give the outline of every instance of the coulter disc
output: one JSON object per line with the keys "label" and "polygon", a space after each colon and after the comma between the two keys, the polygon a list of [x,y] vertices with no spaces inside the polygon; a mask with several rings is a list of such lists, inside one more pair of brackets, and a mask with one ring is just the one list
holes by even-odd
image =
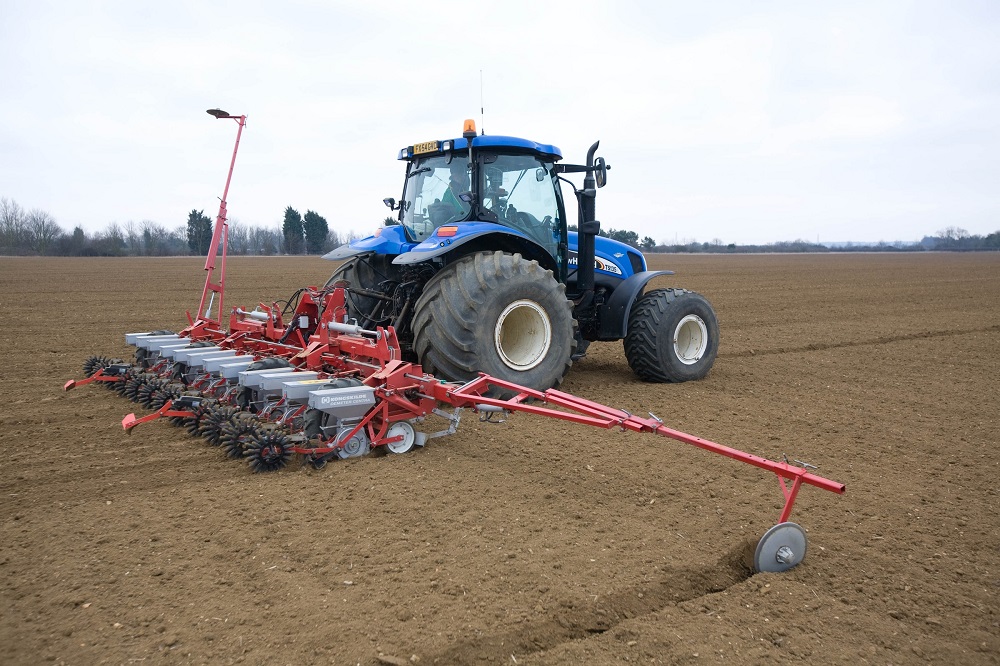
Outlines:
{"label": "coulter disc", "polygon": [[800,563],[805,558],[807,547],[807,540],[805,532],[798,524],[791,522],[784,522],[773,526],[764,534],[758,543],[754,557],[754,569],[758,572],[782,572],[792,568]]}

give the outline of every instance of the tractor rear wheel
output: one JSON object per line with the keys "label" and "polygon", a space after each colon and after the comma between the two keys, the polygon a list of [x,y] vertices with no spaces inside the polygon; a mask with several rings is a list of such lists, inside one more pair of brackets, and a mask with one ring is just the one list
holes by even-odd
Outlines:
{"label": "tractor rear wheel", "polygon": [[543,391],[559,384],[572,363],[571,357],[576,346],[571,304],[565,296],[565,286],[557,282],[551,272],[517,254],[498,253],[479,253],[462,258],[441,271],[428,282],[416,304],[413,322],[414,348],[424,370],[453,381],[469,381],[481,373]]}
{"label": "tractor rear wheel", "polygon": [[699,294],[681,289],[657,289],[644,294],[634,302],[630,313],[624,348],[629,365],[641,380],[651,382],[680,382],[700,379],[706,376],[714,363],[719,346],[719,328],[716,316],[709,302]]}

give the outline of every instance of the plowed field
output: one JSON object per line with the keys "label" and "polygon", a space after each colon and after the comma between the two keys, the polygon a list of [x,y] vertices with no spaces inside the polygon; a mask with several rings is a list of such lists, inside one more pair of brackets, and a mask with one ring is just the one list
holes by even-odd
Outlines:
{"label": "plowed field", "polygon": [[[670,426],[766,457],[806,460],[849,488],[843,497],[806,486],[791,517],[809,531],[809,553],[802,565],[784,574],[749,574],[741,556],[778,517],[783,498],[774,475],[670,440],[515,415],[503,424],[483,424],[467,413],[458,432],[412,454],[337,461],[318,471],[295,464],[276,474],[256,474],[161,420],[124,434],[119,421],[137,406],[97,386],[61,391],[91,353],[126,357],[125,332],[184,326],[184,311],[196,307],[204,276],[200,259],[0,259],[0,448],[0,663],[500,664],[663,663],[983,664],[1000,662],[1000,253],[824,256],[653,256],[650,267],[677,270],[654,286],[682,286],[706,294],[718,312],[723,336],[716,368],[704,381],[677,385],[648,385],[633,378],[619,343],[596,343],[565,379],[563,390],[637,413],[653,412]],[[232,258],[227,277],[227,304],[249,306],[325,280],[333,266],[319,259]]]}

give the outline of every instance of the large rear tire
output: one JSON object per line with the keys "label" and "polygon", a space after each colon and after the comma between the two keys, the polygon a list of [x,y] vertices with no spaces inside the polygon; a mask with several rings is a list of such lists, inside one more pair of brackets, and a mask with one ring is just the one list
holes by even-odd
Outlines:
{"label": "large rear tire", "polygon": [[634,302],[630,313],[624,348],[629,365],[641,380],[651,382],[681,382],[700,379],[707,375],[715,361],[719,343],[719,328],[716,316],[710,303],[700,294],[681,289],[657,289],[644,294]]}
{"label": "large rear tire", "polygon": [[538,390],[544,390],[559,384],[572,363],[571,356],[576,346],[571,304],[565,296],[565,286],[556,281],[551,272],[517,254],[495,252],[475,254],[462,258],[441,271],[428,282],[416,304],[413,325],[415,350],[424,369],[447,380],[469,381],[481,372]]}

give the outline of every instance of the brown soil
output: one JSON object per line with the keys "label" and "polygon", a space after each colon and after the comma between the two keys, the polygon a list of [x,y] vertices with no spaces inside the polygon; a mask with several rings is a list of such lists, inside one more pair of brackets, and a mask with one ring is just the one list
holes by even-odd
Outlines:
{"label": "brown soil", "polygon": [[[314,470],[293,466],[277,474],[257,475],[163,422],[142,426],[129,438],[118,424],[136,406],[97,386],[61,391],[90,353],[127,356],[124,332],[182,327],[184,310],[196,307],[203,278],[199,259],[0,259],[0,313],[4,325],[0,417],[4,463],[0,491],[0,664],[145,662],[337,664],[822,663],[1000,663],[1000,454],[1000,254],[881,255],[653,257],[652,267],[677,269],[677,277],[655,281],[703,292],[718,310],[723,338],[719,359],[707,380],[679,385],[647,385],[633,378],[619,344],[597,343],[563,383],[566,391],[638,413],[654,412],[670,426],[764,456],[803,459],[849,487],[843,497],[806,487],[791,518],[809,530],[809,552],[804,564],[787,573],[748,575],[743,554],[778,517],[782,496],[772,474],[655,436],[599,430],[520,414],[497,426],[466,416],[458,433],[411,455],[363,458]],[[332,266],[318,259],[238,258],[230,260],[228,304],[249,306],[326,278]]]}

